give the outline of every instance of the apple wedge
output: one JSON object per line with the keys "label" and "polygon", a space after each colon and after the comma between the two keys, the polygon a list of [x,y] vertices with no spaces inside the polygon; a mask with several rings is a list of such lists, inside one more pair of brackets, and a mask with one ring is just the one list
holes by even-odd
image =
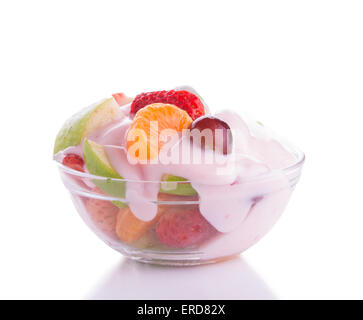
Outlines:
{"label": "apple wedge", "polygon": [[[101,190],[106,194],[113,197],[125,198],[125,182],[112,180],[112,178],[117,179],[123,179],[115,170],[112,166],[108,158],[103,146],[96,143],[86,138],[84,142],[83,149],[83,155],[86,167],[89,173],[98,176],[105,177],[110,179],[105,180],[101,180],[93,179],[92,182]],[[125,203],[118,201],[113,201],[114,204],[123,209],[126,205]]]}
{"label": "apple wedge", "polygon": [[112,121],[122,117],[123,114],[119,106],[114,97],[105,99],[86,108],[85,108],[67,120],[57,135],[54,147],[54,154],[71,146],[79,145],[84,138],[94,131]]}
{"label": "apple wedge", "polygon": [[[83,147],[83,155],[86,167],[89,173],[98,176],[110,178],[109,180],[99,180],[95,179],[91,181],[101,190],[106,194],[115,197],[124,198],[125,196],[126,183],[123,181],[115,181],[111,179],[123,179],[115,170],[112,166],[108,158],[103,146],[86,138]],[[171,175],[164,175],[160,187],[160,192],[162,193],[185,196],[193,196],[198,195],[196,190],[191,185],[189,182],[182,183],[187,179]],[[125,207],[125,203],[118,201],[114,201],[114,204],[121,208]]]}
{"label": "apple wedge", "polygon": [[189,182],[183,182],[188,180],[187,179],[180,177],[168,174],[164,174],[166,175],[163,175],[160,187],[160,192],[170,194],[185,196],[194,196],[198,195],[197,191],[193,188]]}

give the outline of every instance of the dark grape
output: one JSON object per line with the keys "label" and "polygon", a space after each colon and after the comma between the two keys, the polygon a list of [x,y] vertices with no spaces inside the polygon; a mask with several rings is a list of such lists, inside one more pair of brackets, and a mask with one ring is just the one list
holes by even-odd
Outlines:
{"label": "dark grape", "polygon": [[[231,150],[232,140],[232,136],[229,125],[225,122],[217,117],[211,116],[202,116],[193,121],[191,129],[197,129],[201,132],[206,129],[210,129],[212,133],[213,137],[213,145],[211,146],[214,150],[218,149],[226,156]],[[215,135],[216,129],[223,130],[223,135]],[[202,148],[204,145],[202,142]]]}

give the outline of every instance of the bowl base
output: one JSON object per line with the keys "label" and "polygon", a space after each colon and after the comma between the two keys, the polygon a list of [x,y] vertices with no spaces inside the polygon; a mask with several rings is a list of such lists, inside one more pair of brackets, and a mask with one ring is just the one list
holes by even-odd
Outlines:
{"label": "bowl base", "polygon": [[182,252],[178,253],[174,252],[166,252],[154,251],[144,250],[146,251],[133,250],[122,248],[113,248],[128,258],[141,263],[157,265],[168,266],[194,266],[217,263],[231,259],[235,257],[239,253],[226,256],[213,258],[208,258],[204,257],[203,253],[197,252],[189,253],[191,252]]}

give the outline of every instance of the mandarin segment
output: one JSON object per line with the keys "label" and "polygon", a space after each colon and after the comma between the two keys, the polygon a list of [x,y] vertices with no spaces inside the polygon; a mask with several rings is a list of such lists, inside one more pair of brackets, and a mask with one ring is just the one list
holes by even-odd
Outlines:
{"label": "mandarin segment", "polygon": [[150,227],[156,223],[162,214],[164,210],[158,210],[157,214],[153,220],[149,221],[144,221],[137,218],[132,212],[129,207],[124,207],[126,208],[120,210],[117,215],[116,226],[116,233],[120,240],[125,241],[123,242],[129,243],[135,241],[141,237]]}
{"label": "mandarin segment", "polygon": [[[194,205],[178,205],[179,202],[182,203],[185,201],[198,201],[199,197],[197,196],[185,196],[171,195],[160,193],[158,195],[158,202],[165,202],[165,204],[159,204],[158,207],[156,216],[150,221],[145,221],[141,220],[136,217],[128,206],[118,211],[117,215],[116,224],[116,233],[119,239],[127,243],[133,242],[139,239],[158,222],[161,217],[167,212],[172,209],[184,207],[188,209]],[[169,201],[175,204],[168,204]]]}
{"label": "mandarin segment", "polygon": [[159,139],[163,130],[172,130],[176,132],[179,132],[190,127],[192,123],[192,119],[187,112],[173,105],[169,104],[156,103],[146,106],[138,111],[128,131],[126,144],[128,152],[131,156],[140,160],[148,160],[155,159],[158,155],[161,148],[165,142]]}

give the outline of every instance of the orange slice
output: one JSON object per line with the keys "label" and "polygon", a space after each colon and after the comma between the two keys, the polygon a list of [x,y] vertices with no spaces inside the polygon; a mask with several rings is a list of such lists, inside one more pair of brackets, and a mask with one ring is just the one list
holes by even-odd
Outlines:
{"label": "orange slice", "polygon": [[[117,214],[115,231],[119,239],[126,243],[130,243],[136,241],[146,233],[159,219],[163,214],[169,210],[174,207],[179,208],[188,208],[193,205],[179,205],[159,204],[156,216],[150,221],[144,221],[139,219],[133,214],[131,210],[128,206],[124,208],[119,210]],[[158,201],[171,201],[175,202],[184,201],[196,201],[200,198],[196,196],[187,196],[171,195],[160,193],[158,195]]]}
{"label": "orange slice", "polygon": [[150,221],[143,221],[137,218],[132,212],[129,207],[125,207],[118,212],[116,222],[116,233],[120,240],[125,241],[123,242],[129,243],[134,241],[138,239],[159,219],[163,212],[164,211],[159,209],[155,218]]}
{"label": "orange slice", "polygon": [[151,104],[139,110],[136,114],[127,134],[127,141],[126,145],[128,152],[131,156],[140,160],[146,160],[155,159],[158,155],[161,148],[166,141],[163,141],[166,139],[160,139],[160,135],[171,135],[173,131],[179,132],[190,127],[192,120],[187,112],[173,105],[169,104],[155,103],[156,104]]}

